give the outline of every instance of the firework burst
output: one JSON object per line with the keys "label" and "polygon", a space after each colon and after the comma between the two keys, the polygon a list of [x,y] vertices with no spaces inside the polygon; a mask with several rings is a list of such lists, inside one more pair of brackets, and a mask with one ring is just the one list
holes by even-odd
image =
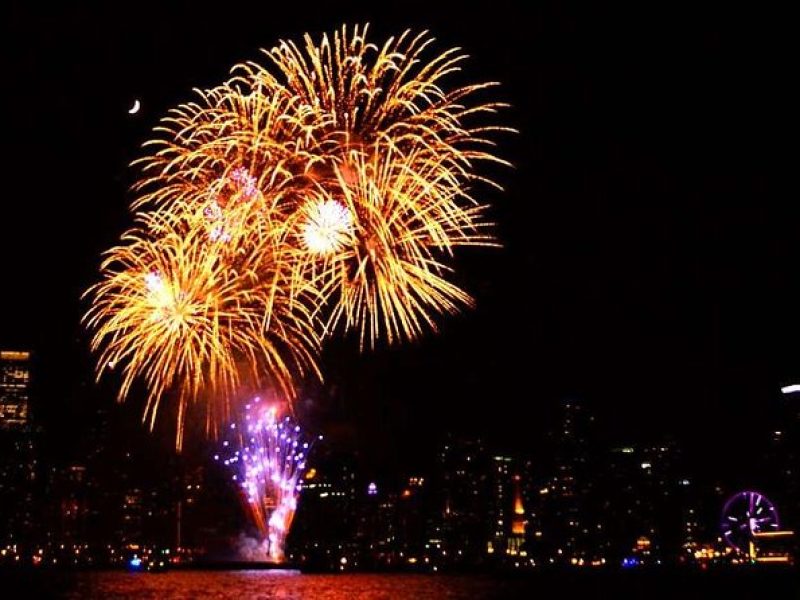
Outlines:
{"label": "firework burst", "polygon": [[[391,342],[418,337],[426,327],[436,330],[435,315],[445,313],[452,314],[473,303],[471,297],[448,279],[452,270],[448,263],[456,246],[495,245],[489,222],[484,218],[485,207],[470,200],[449,170],[431,157],[424,158],[414,152],[406,157],[390,146],[380,146],[372,154],[354,151],[349,154],[347,170],[337,169],[336,199],[311,197],[298,212],[294,235],[296,258],[294,262],[303,273],[296,280],[309,279],[327,300],[326,331],[333,331],[339,326],[357,331],[362,345],[373,346],[379,338]],[[329,214],[324,227],[317,217],[324,209]]]}
{"label": "firework burst", "polygon": [[222,456],[216,453],[215,460],[220,461],[233,472],[231,478],[239,484],[250,516],[267,548],[267,554],[272,562],[283,561],[285,541],[293,520],[301,487],[300,478],[305,469],[310,445],[303,439],[300,428],[289,416],[278,418],[277,407],[264,404],[257,396],[251,403],[246,405],[244,418],[238,427],[235,423],[231,425],[230,435],[222,443]]}
{"label": "firework burst", "polygon": [[[155,238],[137,231],[124,236],[123,244],[110,250],[102,268],[102,280],[90,290],[94,303],[85,320],[94,332],[92,348],[99,352],[98,377],[111,365],[119,366],[123,377],[118,397],[124,400],[136,378],[141,378],[147,387],[148,399],[144,416],[152,428],[162,397],[174,398],[177,405],[177,447],[181,448],[185,413],[189,401],[203,397],[215,399],[205,402],[207,426],[210,431],[230,415],[230,403],[242,384],[257,385],[268,382],[290,399],[295,395],[295,378],[309,370],[316,373],[315,354],[319,339],[312,324],[312,307],[303,300],[304,293],[290,298],[274,248],[254,242],[246,253],[232,255],[227,245],[210,244],[201,231],[179,232],[169,230]],[[273,261],[271,279],[267,278],[267,263]],[[248,247],[238,237],[237,247]]]}
{"label": "firework burst", "polygon": [[498,103],[469,103],[470,99],[496,83],[462,86],[446,92],[443,86],[447,77],[458,71],[466,55],[454,48],[426,61],[425,55],[433,41],[425,32],[414,36],[408,31],[380,46],[367,42],[367,27],[343,28],[331,37],[324,35],[318,43],[306,34],[302,47],[287,41],[266,52],[268,64],[263,67],[252,63],[236,68],[238,80],[282,98],[292,98],[314,118],[313,134],[307,138],[319,159],[308,166],[304,177],[311,182],[310,191],[286,197],[293,202],[287,222],[291,237],[300,239],[296,270],[314,282],[328,300],[327,332],[339,325],[358,331],[362,346],[382,338],[390,342],[418,337],[426,328],[436,330],[435,314],[454,313],[473,302],[469,295],[448,280],[453,247],[461,245],[494,245],[489,224],[484,217],[485,207],[474,200],[469,187],[479,181],[495,184],[475,171],[481,162],[506,163],[491,153],[491,134],[509,129],[480,123],[482,117],[493,114],[506,105]]}
{"label": "firework burst", "polygon": [[139,378],[148,389],[146,416],[152,425],[162,396],[177,397],[179,447],[189,401],[205,398],[209,430],[229,417],[229,405],[242,384],[259,385],[265,379],[291,400],[298,377],[312,370],[320,336],[339,330],[356,330],[363,346],[414,338],[437,328],[436,318],[472,305],[472,298],[452,281],[453,250],[460,245],[495,245],[484,202],[477,201],[474,188],[481,183],[499,187],[479,171],[487,163],[508,164],[494,154],[493,134],[510,130],[487,122],[505,105],[479,100],[495,83],[447,87],[448,79],[459,71],[467,55],[457,48],[429,56],[433,37],[406,32],[379,45],[367,41],[368,28],[356,26],[314,39],[307,34],[301,44],[285,41],[265,52],[266,62],[236,65],[229,80],[168,112],[137,164],[141,172],[133,203],[139,228],[110,251],[102,267],[102,280],[89,291],[94,302],[85,319],[93,330],[93,348],[99,352],[99,375],[112,363],[122,372],[121,399]]}

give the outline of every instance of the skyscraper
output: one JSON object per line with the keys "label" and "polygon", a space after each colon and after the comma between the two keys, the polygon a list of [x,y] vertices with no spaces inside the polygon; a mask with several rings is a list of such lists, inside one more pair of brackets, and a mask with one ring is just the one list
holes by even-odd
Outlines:
{"label": "skyscraper", "polygon": [[[367,494],[367,484],[356,485],[356,456],[345,453],[332,452],[328,447],[318,447],[314,462],[315,467],[308,470],[304,478],[296,517],[287,542],[287,554],[291,560],[300,560],[316,568],[338,568],[347,564],[355,553],[355,541],[358,512],[356,508],[358,493],[360,489],[362,497]],[[345,558],[345,563],[340,563],[341,558]]]}
{"label": "skyscraper", "polygon": [[28,542],[34,534],[33,502],[37,476],[37,466],[34,448],[34,433],[29,412],[30,390],[30,353],[22,351],[0,351],[0,542]]}
{"label": "skyscraper", "polygon": [[553,436],[553,473],[543,491],[543,543],[547,546],[551,561],[578,564],[591,559],[599,524],[590,505],[593,499],[591,492],[594,481],[593,470],[589,462],[589,440],[595,418],[589,415],[580,400],[566,399],[561,404],[560,418]]}
{"label": "skyscraper", "polygon": [[441,540],[441,549],[444,553],[445,562],[457,565],[474,564],[481,561],[485,556],[490,535],[486,525],[488,513],[488,482],[489,466],[484,446],[480,440],[450,436],[439,450],[432,486],[436,489],[432,522],[431,542],[435,539]]}
{"label": "skyscraper", "polygon": [[22,429],[28,424],[29,417],[30,383],[30,353],[25,351],[14,351],[2,350],[0,354],[0,429]]}
{"label": "skyscraper", "polygon": [[517,555],[525,551],[522,547],[525,541],[527,522],[525,510],[522,498],[521,486],[520,482],[521,478],[519,474],[515,474],[512,479],[513,481],[513,503],[511,521],[511,530],[508,539],[506,552],[511,555]]}

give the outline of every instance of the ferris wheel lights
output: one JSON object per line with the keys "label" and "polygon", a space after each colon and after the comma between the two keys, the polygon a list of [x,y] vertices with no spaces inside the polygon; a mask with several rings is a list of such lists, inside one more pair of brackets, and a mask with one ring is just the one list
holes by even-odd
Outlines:
{"label": "ferris wheel lights", "polygon": [[747,554],[747,548],[752,553],[753,544],[756,534],[773,530],[779,530],[779,519],[777,511],[771,501],[761,493],[753,491],[742,491],[730,497],[723,507],[720,529],[727,545],[739,554]]}

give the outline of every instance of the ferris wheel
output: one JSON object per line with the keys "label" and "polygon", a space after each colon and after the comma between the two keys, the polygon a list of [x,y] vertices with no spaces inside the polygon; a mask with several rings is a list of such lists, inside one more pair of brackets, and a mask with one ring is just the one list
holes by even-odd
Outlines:
{"label": "ferris wheel", "polygon": [[754,534],[779,530],[779,519],[777,511],[773,503],[764,495],[755,491],[742,491],[729,498],[723,508],[720,527],[727,544],[738,552],[744,553],[748,552],[749,544],[754,538]]}

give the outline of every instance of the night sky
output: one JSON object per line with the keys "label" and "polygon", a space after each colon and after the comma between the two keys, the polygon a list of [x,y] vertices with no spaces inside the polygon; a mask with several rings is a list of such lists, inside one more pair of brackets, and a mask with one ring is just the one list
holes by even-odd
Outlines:
{"label": "night sky", "polygon": [[[330,31],[343,23],[372,22],[373,42],[409,27],[433,31],[439,50],[461,45],[470,55],[465,79],[502,81],[495,97],[514,105],[501,119],[521,133],[501,139],[501,151],[516,167],[495,172],[506,193],[485,192],[493,204],[504,249],[459,254],[459,281],[477,297],[478,309],[442,322],[441,332],[400,348],[360,355],[353,338],[330,343],[323,360],[327,383],[309,392],[308,411],[324,415],[322,427],[341,427],[375,467],[421,463],[444,430],[479,432],[502,449],[535,449],[563,397],[582,397],[610,439],[635,441],[674,436],[721,473],[743,458],[750,440],[762,435],[780,402],[779,385],[800,379],[800,253],[796,186],[786,184],[796,156],[788,125],[798,103],[788,100],[798,48],[781,15],[647,8],[567,9],[562,2],[538,2],[532,10],[493,1],[477,12],[465,2],[446,8],[432,2],[378,3],[274,3],[270,2],[129,4],[98,7],[76,2],[56,8],[13,2],[2,7],[4,109],[0,253],[3,269],[0,322],[0,346],[30,347],[38,353],[39,413],[55,438],[67,445],[81,418],[81,403],[90,396],[112,403],[111,389],[93,390],[81,318],[80,293],[94,281],[101,255],[132,222],[127,206],[134,171],[127,166],[165,109],[192,98],[190,90],[222,82],[233,63],[259,57],[258,49],[306,32]],[[126,114],[136,97],[143,103],[139,115]]]}

